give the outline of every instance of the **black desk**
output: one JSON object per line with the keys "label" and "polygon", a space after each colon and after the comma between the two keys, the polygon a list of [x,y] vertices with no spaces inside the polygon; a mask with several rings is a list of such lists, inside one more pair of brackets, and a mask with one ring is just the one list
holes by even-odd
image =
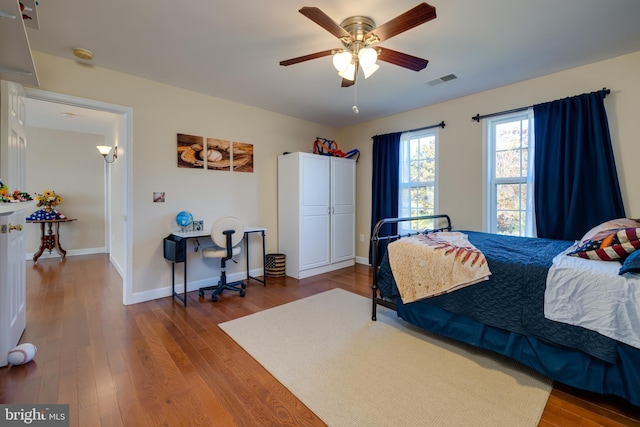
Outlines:
{"label": "black desk", "polygon": [[[244,237],[246,257],[246,264],[247,280],[252,279],[257,281],[263,283],[263,286],[266,286],[266,274],[264,270],[266,266],[265,232],[267,229],[258,227],[248,227],[244,232]],[[253,233],[261,233],[262,241],[262,248],[263,270],[263,279],[256,278],[250,275],[249,260],[249,235]]]}
{"label": "black desk", "polygon": [[[174,232],[163,240],[164,258],[171,262],[171,276],[172,296],[181,301],[186,308],[187,302],[186,301],[187,287],[187,256],[186,249],[188,239],[196,239],[196,252],[199,247],[198,238],[210,237],[210,233],[202,231],[188,231],[186,232]],[[267,228],[257,227],[247,227],[244,231],[244,238],[246,257],[246,266],[247,280],[252,279],[262,283],[266,287],[266,274],[264,274],[264,270],[266,263],[265,234]],[[263,280],[250,275],[249,260],[249,235],[255,233],[261,233],[262,241],[263,275]],[[184,291],[182,296],[175,292],[175,263],[184,263]]]}

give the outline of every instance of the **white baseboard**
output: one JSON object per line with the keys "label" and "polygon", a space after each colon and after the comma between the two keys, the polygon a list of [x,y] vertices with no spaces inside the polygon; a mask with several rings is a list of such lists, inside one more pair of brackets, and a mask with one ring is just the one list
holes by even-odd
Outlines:
{"label": "white baseboard", "polygon": [[[98,247],[100,248],[95,248],[75,249],[67,250],[66,257],[73,256],[106,253],[106,247]],[[39,259],[57,258],[61,258],[57,251],[55,249],[50,252],[46,249],[43,253],[39,258]],[[28,261],[32,260],[35,253],[26,253],[26,260]]]}
{"label": "white baseboard", "polygon": [[110,262],[114,267],[120,276],[124,279],[124,271],[122,267],[117,263],[116,259],[111,256],[110,257],[109,256]]}
{"label": "white baseboard", "polygon": [[370,265],[368,258],[362,257],[356,257],[356,263],[359,264]]}
{"label": "white baseboard", "polygon": [[[172,296],[171,286],[170,284],[165,287],[142,292],[134,293],[132,296],[131,304],[134,304]],[[188,281],[187,292],[195,291],[202,287],[216,285],[219,280],[219,276],[218,276],[196,281]],[[244,280],[247,281],[246,272],[237,272],[239,273],[227,274],[227,282],[232,282]],[[263,268],[249,270],[252,277],[258,277],[263,276]],[[175,292],[182,295],[184,291],[184,284],[176,281],[175,288]]]}
{"label": "white baseboard", "polygon": [[296,272],[290,273],[294,269],[292,268],[286,272],[287,276],[292,277],[298,279],[302,279],[325,273],[347,267],[353,266],[355,263],[355,259],[350,259],[348,260],[326,265],[319,267],[309,269],[297,271],[297,275],[295,274]]}

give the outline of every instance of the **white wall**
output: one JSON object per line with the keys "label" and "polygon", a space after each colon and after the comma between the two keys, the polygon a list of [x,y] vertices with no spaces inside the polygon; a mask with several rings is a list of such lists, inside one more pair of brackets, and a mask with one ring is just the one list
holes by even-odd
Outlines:
{"label": "white wall", "polygon": [[[365,234],[365,242],[357,242],[357,255],[362,261],[368,257],[368,241],[370,234],[372,159],[372,139],[374,135],[413,129],[446,121],[446,127],[440,131],[439,159],[439,213],[446,213],[451,216],[454,226],[459,229],[482,230],[482,124],[471,120],[477,114],[487,114],[522,107],[607,88],[611,89],[611,93],[605,100],[616,163],[627,216],[640,218],[640,192],[637,187],[640,182],[640,169],[637,165],[640,154],[640,144],[638,140],[638,120],[640,93],[640,52],[631,54],[479,93],[337,131],[336,139],[350,148],[357,147],[362,152],[357,168],[357,234]],[[455,80],[446,84],[455,85]]]}
{"label": "white wall", "polygon": [[[89,253],[104,252],[105,246],[105,203],[103,162],[95,147],[105,143],[104,136],[85,133],[48,129],[30,126],[27,130],[27,158],[26,191],[33,195],[48,190],[54,191],[63,198],[63,203],[55,208],[68,217],[78,221],[60,224],[60,240],[62,247],[71,253]],[[37,252],[40,246],[40,224],[26,226],[25,237],[25,248],[28,255]],[[47,258],[50,252],[46,251],[41,258]],[[55,249],[50,256],[59,257]],[[26,212],[27,216],[40,207]]]}

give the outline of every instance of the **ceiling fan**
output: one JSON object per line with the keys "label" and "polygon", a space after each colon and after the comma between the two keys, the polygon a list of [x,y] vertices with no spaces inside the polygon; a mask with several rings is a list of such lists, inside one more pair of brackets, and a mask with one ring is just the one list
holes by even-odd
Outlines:
{"label": "ceiling fan", "polygon": [[360,67],[366,79],[380,67],[376,63],[377,59],[415,71],[420,71],[427,66],[428,60],[378,46],[379,43],[408,30],[436,18],[436,8],[426,3],[422,3],[408,11],[377,27],[372,19],[364,16],[355,16],[347,18],[339,25],[317,7],[302,7],[299,12],[338,38],[343,44],[343,48],[331,49],[281,61],[280,65],[287,66],[310,60],[332,55],[334,65],[342,79],[342,87],[351,87],[355,82]]}

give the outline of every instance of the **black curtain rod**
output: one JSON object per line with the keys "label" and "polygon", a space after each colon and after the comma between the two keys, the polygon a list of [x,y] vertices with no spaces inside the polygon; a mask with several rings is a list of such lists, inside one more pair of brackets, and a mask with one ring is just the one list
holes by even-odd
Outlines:
{"label": "black curtain rod", "polygon": [[528,110],[532,106],[528,106],[526,107],[522,107],[510,110],[507,110],[499,112],[487,114],[482,116],[478,114],[477,115],[472,117],[472,120],[474,120],[478,122],[482,119],[496,116],[514,113]]}
{"label": "black curtain rod", "polygon": [[[534,107],[532,106],[526,106],[528,107],[523,107],[499,112],[487,114],[482,116],[478,114],[477,115],[472,117],[472,120],[478,122],[482,119],[496,116],[519,112],[528,110],[528,109]],[[601,89],[604,91],[606,98],[606,95],[610,94],[610,89],[605,88]]]}
{"label": "black curtain rod", "polygon": [[445,123],[446,122],[442,121],[438,124],[432,125],[415,129],[402,131],[405,132],[415,132],[429,129],[439,127],[443,128],[445,127]]}
{"label": "black curtain rod", "polygon": [[[401,133],[410,132],[415,132],[429,129],[439,127],[444,128],[445,126],[445,122],[443,121],[438,124],[428,126],[410,130],[401,131]],[[380,135],[375,135],[378,136]]]}

